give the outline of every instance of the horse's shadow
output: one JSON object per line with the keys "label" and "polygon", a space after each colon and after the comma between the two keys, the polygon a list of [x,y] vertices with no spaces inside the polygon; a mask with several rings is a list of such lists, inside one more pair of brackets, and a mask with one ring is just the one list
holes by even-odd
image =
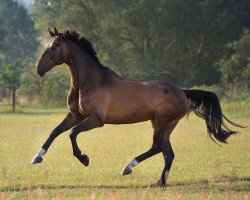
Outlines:
{"label": "horse's shadow", "polygon": [[[29,186],[25,187],[19,186],[8,186],[0,189],[0,192],[19,192],[32,190],[41,189],[47,190],[66,189],[147,189],[154,188],[156,187],[151,187],[148,185],[57,185],[38,185],[34,186]],[[193,186],[197,186],[197,188],[199,188],[221,183],[232,183],[236,182],[243,181],[248,185],[250,181],[250,177],[243,177],[241,178],[227,178],[212,180],[204,180],[188,182],[182,182],[172,183],[168,184],[166,188],[180,187]],[[235,187],[233,187],[229,190],[238,191],[250,191],[250,187],[241,188]],[[223,189],[223,187],[221,187],[217,190],[224,191],[228,190],[228,188]],[[157,187],[160,189],[164,189],[165,188]]]}

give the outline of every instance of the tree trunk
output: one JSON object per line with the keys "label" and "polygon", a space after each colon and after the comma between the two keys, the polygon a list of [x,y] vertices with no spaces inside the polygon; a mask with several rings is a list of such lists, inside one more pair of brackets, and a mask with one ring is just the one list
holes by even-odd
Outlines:
{"label": "tree trunk", "polygon": [[12,86],[12,112],[15,113],[16,101],[16,86]]}

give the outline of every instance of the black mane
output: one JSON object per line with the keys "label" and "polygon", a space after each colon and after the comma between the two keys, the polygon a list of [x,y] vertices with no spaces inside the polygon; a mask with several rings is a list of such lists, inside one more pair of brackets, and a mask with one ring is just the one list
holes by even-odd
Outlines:
{"label": "black mane", "polygon": [[93,48],[91,43],[85,38],[75,31],[73,31],[67,30],[67,31],[60,33],[57,35],[63,39],[68,39],[74,42],[86,53],[93,59],[100,64],[101,64],[94,49]]}

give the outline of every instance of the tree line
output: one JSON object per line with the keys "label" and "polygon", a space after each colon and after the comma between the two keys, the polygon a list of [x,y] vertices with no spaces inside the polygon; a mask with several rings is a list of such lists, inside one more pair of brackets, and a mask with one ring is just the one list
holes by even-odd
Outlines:
{"label": "tree line", "polygon": [[[183,87],[189,87],[205,85],[209,86],[215,85],[223,89],[224,93],[235,91],[245,96],[249,95],[250,65],[250,35],[249,31],[250,23],[250,2],[246,0],[182,0],[174,1],[160,0],[156,1],[148,0],[129,0],[125,1],[117,0],[36,0],[30,14],[13,0],[0,0],[1,4],[0,13],[1,21],[6,22],[0,24],[0,56],[1,60],[0,69],[2,74],[12,68],[13,74],[18,77],[17,86],[19,94],[34,100],[42,101],[54,99],[59,104],[65,101],[65,95],[69,86],[69,78],[64,66],[59,68],[43,79],[35,77],[33,67],[37,56],[42,51],[44,43],[48,40],[47,27],[56,27],[60,30],[72,29],[78,31],[92,43],[103,65],[109,67],[125,77],[139,79],[146,79],[168,81]],[[1,95],[9,91],[1,74]]]}

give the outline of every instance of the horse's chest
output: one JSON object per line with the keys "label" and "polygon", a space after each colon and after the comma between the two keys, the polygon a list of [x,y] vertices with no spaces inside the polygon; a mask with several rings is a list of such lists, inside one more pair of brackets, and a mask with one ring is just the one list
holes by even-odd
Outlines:
{"label": "horse's chest", "polygon": [[78,105],[78,110],[82,115],[86,115],[91,112],[91,103],[90,99],[86,98],[79,98]]}
{"label": "horse's chest", "polygon": [[87,98],[79,95],[79,91],[77,91],[73,89],[71,89],[68,96],[68,107],[70,111],[76,113],[80,113],[85,116],[88,112],[90,107],[90,100]]}

